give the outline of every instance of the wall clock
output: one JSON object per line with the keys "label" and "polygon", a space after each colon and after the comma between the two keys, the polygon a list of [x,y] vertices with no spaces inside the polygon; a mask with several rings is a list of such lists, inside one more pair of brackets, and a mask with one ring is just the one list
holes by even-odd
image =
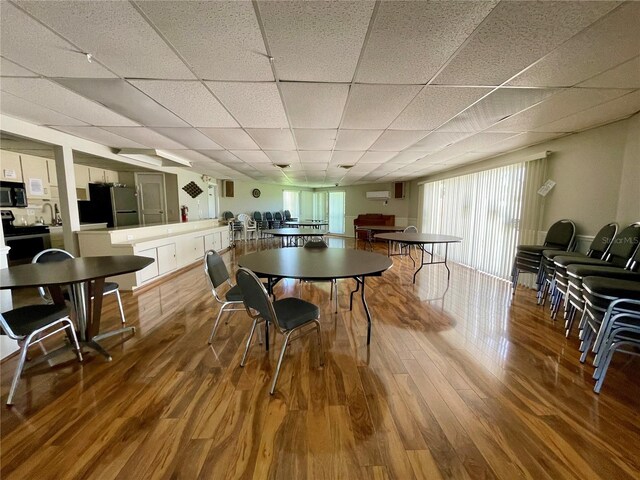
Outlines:
{"label": "wall clock", "polygon": [[252,196],[255,198],[259,198],[261,194],[261,192],[258,188],[254,188],[252,191]]}

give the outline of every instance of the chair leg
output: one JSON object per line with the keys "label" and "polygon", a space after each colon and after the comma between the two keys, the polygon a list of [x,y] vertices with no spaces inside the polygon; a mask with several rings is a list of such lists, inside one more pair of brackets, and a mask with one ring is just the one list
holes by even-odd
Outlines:
{"label": "chair leg", "polygon": [[26,360],[27,352],[33,333],[25,340],[21,350],[19,362],[14,375],[9,393],[6,404],[9,405],[13,405],[13,397],[14,395],[21,377],[21,374]]}
{"label": "chair leg", "polygon": [[126,320],[124,312],[120,294],[119,290],[115,290],[115,293],[119,307],[122,325],[126,323]]}
{"label": "chair leg", "polygon": [[281,367],[288,343],[291,332],[288,332],[285,337],[282,349],[279,358],[276,370],[272,384],[270,392],[271,396],[274,394]]}
{"label": "chair leg", "polygon": [[69,332],[68,336],[72,341],[75,348],[76,355],[79,362],[83,361],[82,351],[79,344],[75,331],[74,326],[70,319],[63,322],[68,324],[68,332]]}
{"label": "chair leg", "polygon": [[216,318],[212,331],[208,340],[208,344],[212,344],[213,339],[217,330],[222,313],[225,311],[225,307],[230,303],[224,303],[221,307],[219,312]]}
{"label": "chair leg", "polygon": [[254,333],[255,332],[258,320],[256,319],[255,319],[252,325],[252,327],[246,344],[245,351],[242,358],[240,365],[241,367],[245,367],[246,361],[251,344]]}

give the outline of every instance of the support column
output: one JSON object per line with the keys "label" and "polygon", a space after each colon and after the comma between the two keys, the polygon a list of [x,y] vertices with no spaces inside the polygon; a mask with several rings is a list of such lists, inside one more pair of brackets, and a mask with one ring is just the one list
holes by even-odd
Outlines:
{"label": "support column", "polygon": [[[19,349],[17,342],[8,338],[6,335],[0,335],[0,359],[2,359]],[[6,246],[4,240],[4,236],[2,227],[0,224],[0,268],[7,268],[8,266],[7,257],[10,247]],[[4,312],[12,309],[12,296],[10,290],[0,290],[0,311]]]}
{"label": "support column", "polygon": [[73,160],[73,150],[68,146],[64,145],[62,146],[54,146],[54,153],[59,192],[61,213],[63,221],[63,233],[65,250],[75,256],[79,256],[79,249],[76,235],[73,233],[80,230],[80,224],[78,207],[76,189],[75,174]]}

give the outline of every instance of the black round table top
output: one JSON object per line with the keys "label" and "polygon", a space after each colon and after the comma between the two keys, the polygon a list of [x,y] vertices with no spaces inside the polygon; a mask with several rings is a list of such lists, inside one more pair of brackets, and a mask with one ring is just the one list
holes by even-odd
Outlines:
{"label": "black round table top", "polygon": [[360,230],[383,231],[391,231],[393,232],[402,231],[407,227],[399,226],[377,225],[373,225],[365,226],[367,225],[363,226],[356,226],[356,230]]}
{"label": "black round table top", "polygon": [[328,231],[319,229],[309,228],[283,228],[281,229],[268,229],[262,230],[262,233],[269,234],[276,236],[322,236],[327,235]]}
{"label": "black round table top", "polygon": [[300,279],[330,279],[347,278],[379,274],[389,269],[392,265],[392,260],[385,255],[359,250],[340,248],[282,248],[261,251],[241,256],[238,261],[239,266],[250,269],[259,276],[267,276]]}
{"label": "black round table top", "polygon": [[285,225],[294,226],[312,227],[323,226],[327,226],[329,222],[321,221],[288,221],[283,223],[285,223]]}
{"label": "black round table top", "polygon": [[57,262],[18,265],[4,269],[0,269],[0,289],[6,289],[24,287],[62,285],[78,283],[98,278],[111,276],[134,272],[140,270],[153,262],[153,258],[131,255],[122,255],[120,256],[83,257],[72,258]]}
{"label": "black round table top", "polygon": [[400,242],[410,244],[427,244],[450,243],[457,243],[462,241],[462,238],[448,235],[433,234],[425,233],[388,233],[384,234],[376,234],[375,238],[392,241]]}

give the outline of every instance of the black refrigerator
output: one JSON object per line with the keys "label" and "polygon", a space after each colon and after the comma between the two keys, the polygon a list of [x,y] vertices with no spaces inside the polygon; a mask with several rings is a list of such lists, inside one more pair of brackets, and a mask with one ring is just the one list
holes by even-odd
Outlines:
{"label": "black refrigerator", "polygon": [[100,184],[95,184],[89,183],[89,201],[85,201],[79,202],[79,210],[81,223],[101,223],[106,222],[108,227],[118,227],[138,225],[139,223],[137,194],[135,189],[130,187],[117,187]]}

